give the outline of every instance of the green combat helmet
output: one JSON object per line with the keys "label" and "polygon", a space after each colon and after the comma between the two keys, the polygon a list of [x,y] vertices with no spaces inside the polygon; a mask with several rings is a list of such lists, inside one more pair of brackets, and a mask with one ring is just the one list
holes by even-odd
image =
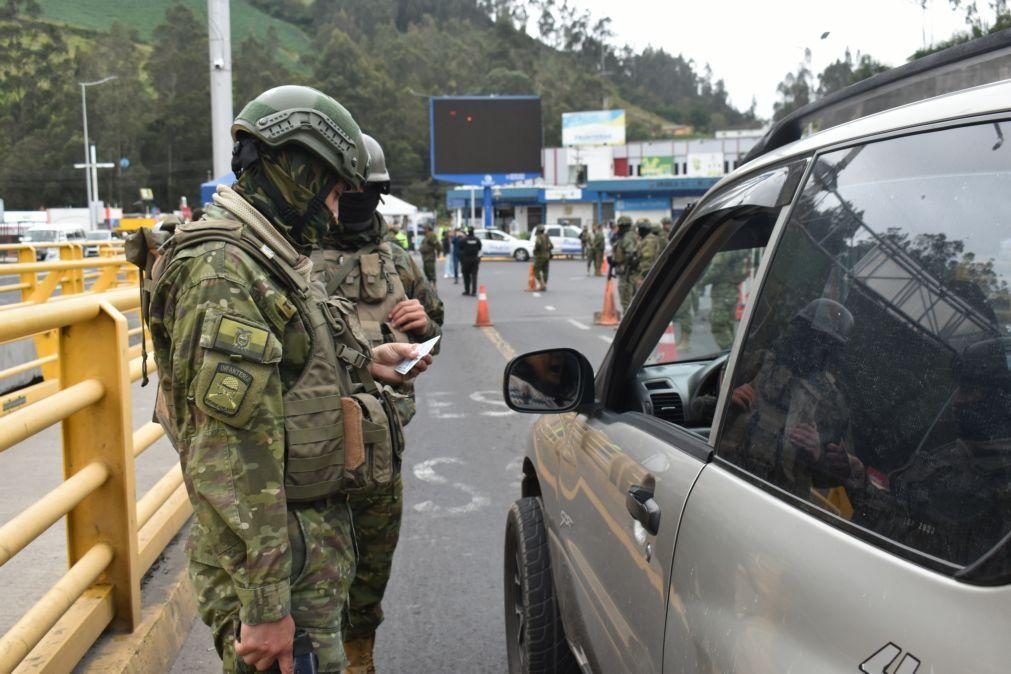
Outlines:
{"label": "green combat helmet", "polygon": [[626,228],[631,227],[632,223],[632,219],[628,216],[622,216],[617,219],[617,224],[619,228]]}
{"label": "green combat helmet", "polygon": [[381,184],[381,192],[384,194],[390,194],[391,178],[387,166],[384,152],[381,146],[375,138],[367,134],[363,134],[364,143],[370,159],[369,170],[367,177],[367,182],[371,184],[377,183]]}
{"label": "green combat helmet", "polygon": [[231,131],[233,139],[237,141],[240,132],[245,132],[271,147],[278,147],[292,142],[301,144],[321,159],[355,190],[362,189],[369,172],[369,156],[360,128],[346,109],[330,96],[309,87],[293,85],[274,87],[259,95],[244,107],[233,123]]}

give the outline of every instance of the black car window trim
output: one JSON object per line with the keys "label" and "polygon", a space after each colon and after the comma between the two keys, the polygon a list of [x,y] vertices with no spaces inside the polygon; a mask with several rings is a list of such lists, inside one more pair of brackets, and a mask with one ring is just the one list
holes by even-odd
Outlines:
{"label": "black car window trim", "polygon": [[[598,397],[607,408],[614,410],[624,399],[626,378],[616,378],[613,373],[634,371],[641,368],[677,306],[683,301],[713,255],[738,230],[725,226],[731,219],[780,208],[766,250],[782,232],[801,185],[805,181],[810,165],[806,157],[791,157],[788,161],[743,175],[740,179],[721,188],[720,192],[732,190],[762,174],[777,171],[786,172],[781,192],[772,204],[761,206],[745,204],[722,210],[712,210],[706,213],[696,210],[691,219],[682,226],[671,243],[664,250],[642,288],[637,292],[629,309],[631,320],[622,323],[612,344],[611,352],[599,374]],[[714,446],[714,434],[710,433],[708,444],[711,450]],[[718,407],[713,429],[722,417]],[[649,316],[644,322],[635,321],[636,316]],[[668,422],[656,420],[660,424],[676,427]],[[736,346],[741,333],[740,328],[734,342]],[[759,273],[764,274],[765,259]],[[757,281],[764,282],[764,276],[760,276]]]}
{"label": "black car window trim", "polygon": [[[985,555],[966,566],[955,564],[902,544],[883,535],[855,524],[774,485],[726,460],[714,450],[724,430],[730,385],[734,376],[734,370],[750,329],[752,308],[758,304],[764,290],[769,270],[779,250],[779,245],[795,206],[797,195],[803,191],[798,189],[791,204],[771,237],[763,260],[754,301],[748,304],[735,340],[721,390],[710,440],[714,448],[712,462],[736,476],[805,513],[876,548],[890,553],[901,559],[952,578],[968,585],[1007,585],[1007,578],[997,582],[975,578],[975,567],[986,562],[998,550],[1009,543],[1006,536]],[[1011,110],[943,120],[851,139],[819,148],[810,157],[800,188],[807,185],[814,169],[822,156],[844,150],[900,138],[990,123],[1011,121]]]}

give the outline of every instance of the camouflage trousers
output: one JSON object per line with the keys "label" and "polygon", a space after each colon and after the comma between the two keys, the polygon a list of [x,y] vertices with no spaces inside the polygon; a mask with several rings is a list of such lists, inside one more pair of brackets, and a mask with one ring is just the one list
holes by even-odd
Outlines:
{"label": "camouflage trousers", "polygon": [[359,555],[356,573],[349,592],[344,638],[348,640],[367,637],[375,632],[383,620],[382,601],[390,577],[394,553],[399,537],[403,508],[403,483],[399,469],[391,485],[386,489],[353,496],[349,499]]}
{"label": "camouflage trousers", "polygon": [[533,262],[535,277],[538,283],[545,287],[548,281],[549,271],[550,259],[540,258],[535,257]]}
{"label": "camouflage trousers", "polygon": [[427,280],[434,285],[436,282],[436,260],[434,257],[428,258],[423,256],[423,270]]}
{"label": "camouflage trousers", "polygon": [[635,293],[635,288],[633,278],[627,275],[620,275],[618,283],[618,288],[619,296],[622,307],[624,313],[627,313],[629,305],[630,305]]}
{"label": "camouflage trousers", "polygon": [[736,317],[737,302],[738,298],[736,287],[728,291],[722,288],[719,292],[715,288],[712,294],[712,307],[710,315],[710,325],[712,334],[718,346],[722,349],[729,349],[732,345],[735,335],[737,322]]}
{"label": "camouflage trousers", "polygon": [[[349,508],[343,500],[332,500],[288,511],[288,533],[292,551],[291,614],[297,629],[308,631],[319,659],[320,672],[340,673],[347,662],[343,649],[342,622],[349,587],[355,572],[355,555]],[[212,555],[203,551],[213,550],[213,542],[193,539],[210,536],[195,527],[190,540],[189,576],[196,591],[198,608],[201,618],[211,629],[217,651],[222,660],[224,674],[250,674],[256,670],[235,655],[235,634],[239,619],[239,603],[230,577]]]}

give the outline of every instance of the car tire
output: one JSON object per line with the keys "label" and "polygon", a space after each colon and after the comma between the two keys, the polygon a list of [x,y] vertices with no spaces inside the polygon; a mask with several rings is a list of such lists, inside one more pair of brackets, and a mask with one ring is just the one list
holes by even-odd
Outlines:
{"label": "car tire", "polygon": [[530,255],[526,250],[522,248],[518,248],[514,253],[514,257],[516,261],[522,262],[526,262],[530,259]]}
{"label": "car tire", "polygon": [[504,583],[506,636],[509,670],[510,674],[566,674],[580,671],[566,640],[554,589],[546,530],[544,524],[540,498],[527,497],[516,501],[510,509],[507,518],[505,544]]}

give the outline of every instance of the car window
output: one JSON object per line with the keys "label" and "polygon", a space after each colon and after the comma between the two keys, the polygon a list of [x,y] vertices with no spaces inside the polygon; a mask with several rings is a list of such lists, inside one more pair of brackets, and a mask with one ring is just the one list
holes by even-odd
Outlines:
{"label": "car window", "polygon": [[832,152],[818,158],[776,250],[730,385],[731,396],[717,447],[718,455],[766,482],[866,531],[871,539],[898,544],[959,567],[980,559],[1011,531],[1011,209],[1006,187],[1011,176],[1011,146],[1003,143],[1011,124],[1003,122],[930,132]]}
{"label": "car window", "polygon": [[557,237],[561,236],[561,228],[557,227],[546,227],[546,232],[549,237]]}
{"label": "car window", "polygon": [[497,232],[489,232],[489,237],[493,240],[502,241],[507,238],[501,233]]}
{"label": "car window", "polygon": [[566,237],[574,238],[578,238],[580,236],[580,232],[579,228],[573,227],[567,227],[564,229]]}
{"label": "car window", "polygon": [[475,230],[474,235],[479,239],[483,240],[487,238],[487,232],[482,230]]}

